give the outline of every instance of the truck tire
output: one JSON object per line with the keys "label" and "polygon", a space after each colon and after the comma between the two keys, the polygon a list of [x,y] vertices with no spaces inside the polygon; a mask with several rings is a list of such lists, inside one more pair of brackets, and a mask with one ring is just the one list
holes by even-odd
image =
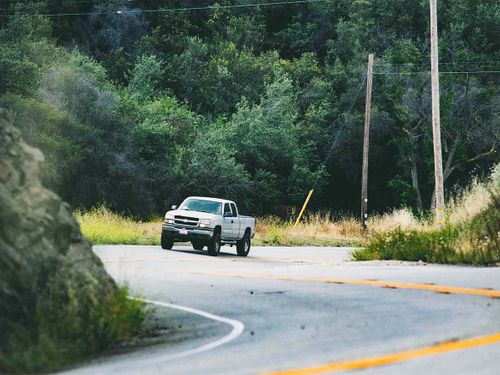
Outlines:
{"label": "truck tire", "polygon": [[251,244],[250,233],[247,229],[244,235],[244,236],[241,240],[237,241],[236,247],[237,251],[237,255],[240,256],[246,257],[248,254],[250,250]]}
{"label": "truck tire", "polygon": [[216,229],[214,232],[213,236],[208,245],[208,254],[212,256],[218,256],[220,251],[221,243],[221,238],[220,229]]}
{"label": "truck tire", "polygon": [[162,249],[171,250],[173,246],[173,240],[167,236],[164,232],[162,232],[161,239],[161,245]]}
{"label": "truck tire", "polygon": [[198,250],[203,250],[203,249],[205,245],[204,243],[196,241],[192,241],[192,245],[193,249]]}

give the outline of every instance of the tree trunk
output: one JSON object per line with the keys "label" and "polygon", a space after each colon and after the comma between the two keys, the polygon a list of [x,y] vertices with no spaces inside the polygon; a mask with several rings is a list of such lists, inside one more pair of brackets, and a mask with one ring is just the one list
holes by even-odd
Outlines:
{"label": "tree trunk", "polygon": [[414,150],[412,149],[409,154],[408,157],[409,162],[413,189],[414,189],[417,208],[418,212],[421,213],[423,212],[423,207],[421,195],[419,187],[418,176],[418,172],[416,163]]}
{"label": "tree trunk", "polygon": [[443,175],[444,181],[447,179],[456,167],[456,165],[453,165],[454,157],[456,153],[458,146],[460,142],[460,137],[457,136],[457,137],[454,142],[449,153],[448,154],[447,161],[446,161]]}

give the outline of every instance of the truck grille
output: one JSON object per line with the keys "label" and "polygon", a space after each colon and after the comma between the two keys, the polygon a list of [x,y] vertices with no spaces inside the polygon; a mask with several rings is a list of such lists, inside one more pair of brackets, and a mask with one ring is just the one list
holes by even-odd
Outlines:
{"label": "truck grille", "polygon": [[182,216],[174,216],[174,222],[176,225],[187,226],[198,226],[198,223],[199,219],[197,218]]}

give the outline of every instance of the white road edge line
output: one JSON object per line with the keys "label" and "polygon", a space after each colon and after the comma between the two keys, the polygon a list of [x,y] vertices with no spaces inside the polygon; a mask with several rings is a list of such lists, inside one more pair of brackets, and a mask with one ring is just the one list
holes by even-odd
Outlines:
{"label": "white road edge line", "polygon": [[175,309],[195,314],[205,318],[224,323],[232,327],[232,331],[228,334],[217,340],[207,344],[191,349],[175,353],[157,356],[153,358],[140,361],[134,361],[133,366],[141,365],[148,365],[157,364],[175,359],[181,358],[211,350],[230,342],[240,336],[243,332],[245,327],[242,322],[212,314],[204,311],[193,308],[170,303],[140,298],[130,297],[131,299],[154,305]]}

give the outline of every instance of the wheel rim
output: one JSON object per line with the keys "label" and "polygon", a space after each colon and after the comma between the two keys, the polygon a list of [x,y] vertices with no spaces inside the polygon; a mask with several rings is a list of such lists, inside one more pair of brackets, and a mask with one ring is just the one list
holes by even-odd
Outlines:
{"label": "wheel rim", "polygon": [[248,253],[250,246],[249,239],[247,238],[244,243],[244,252],[247,253]]}

